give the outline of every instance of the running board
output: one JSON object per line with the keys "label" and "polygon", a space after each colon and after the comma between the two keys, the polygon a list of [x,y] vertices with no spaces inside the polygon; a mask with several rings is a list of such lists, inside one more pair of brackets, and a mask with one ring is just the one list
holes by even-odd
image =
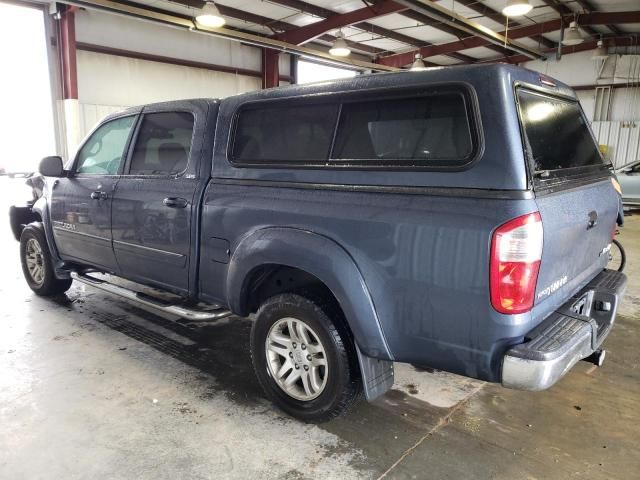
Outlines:
{"label": "running board", "polygon": [[192,321],[211,321],[221,319],[233,314],[228,310],[220,309],[212,311],[194,309],[174,304],[164,302],[149,295],[139,292],[111,283],[107,281],[98,279],[79,272],[71,272],[71,278],[77,281],[104,291],[124,298],[157,310],[161,312],[171,314]]}

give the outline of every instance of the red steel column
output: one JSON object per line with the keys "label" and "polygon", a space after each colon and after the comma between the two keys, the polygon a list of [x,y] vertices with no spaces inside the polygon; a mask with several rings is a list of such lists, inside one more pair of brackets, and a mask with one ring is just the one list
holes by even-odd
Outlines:
{"label": "red steel column", "polygon": [[80,119],[80,106],[78,98],[78,88],[75,21],[75,6],[61,6],[60,14],[57,24],[57,44],[59,56],[59,66],[61,85],[61,112],[64,117],[64,137],[65,143],[64,156],[69,159],[75,153],[83,135]]}
{"label": "red steel column", "polygon": [[78,99],[77,63],[76,54],[75,11],[75,7],[66,7],[61,13],[58,32],[59,40],[60,64],[61,70],[63,99]]}
{"label": "red steel column", "polygon": [[270,88],[279,86],[279,52],[271,49],[263,48],[262,51],[262,88]]}

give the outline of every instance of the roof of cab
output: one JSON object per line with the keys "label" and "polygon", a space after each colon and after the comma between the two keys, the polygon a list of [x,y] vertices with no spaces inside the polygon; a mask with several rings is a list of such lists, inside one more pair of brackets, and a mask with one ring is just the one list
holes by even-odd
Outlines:
{"label": "roof of cab", "polygon": [[157,102],[130,107],[110,114],[105,117],[103,121],[124,116],[137,114],[143,110],[158,110],[162,109],[166,110],[175,109],[179,110],[182,109],[190,110],[194,108],[202,108],[208,105],[220,103],[220,99],[212,98],[195,98],[191,99],[176,100],[161,102]]}

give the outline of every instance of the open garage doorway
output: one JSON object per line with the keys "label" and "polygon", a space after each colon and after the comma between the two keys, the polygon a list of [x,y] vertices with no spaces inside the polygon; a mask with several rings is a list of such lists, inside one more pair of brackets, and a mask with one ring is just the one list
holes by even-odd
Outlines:
{"label": "open garage doorway", "polygon": [[355,76],[357,72],[354,70],[330,66],[325,64],[304,60],[299,60],[297,66],[297,82],[300,84],[316,82],[344,78],[350,78]]}
{"label": "open garage doorway", "polygon": [[3,73],[0,77],[0,129],[2,141],[2,149],[0,157],[0,166],[7,174],[16,173],[29,173],[35,171],[41,158],[56,153],[54,122],[46,38],[44,13],[42,9],[10,4],[0,3],[0,55],[3,65]]}

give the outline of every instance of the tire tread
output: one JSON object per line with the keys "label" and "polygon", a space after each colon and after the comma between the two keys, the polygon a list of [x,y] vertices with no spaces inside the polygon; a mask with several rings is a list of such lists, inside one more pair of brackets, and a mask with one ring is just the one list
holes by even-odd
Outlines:
{"label": "tire tread", "polygon": [[[51,255],[48,246],[42,223],[38,222],[33,222],[25,227],[22,232],[20,238],[20,254],[23,273],[28,285],[35,294],[39,296],[54,296],[65,292],[71,287],[72,279],[60,279],[55,276]],[[30,275],[26,266],[25,255],[26,242],[29,238],[33,238],[38,241],[42,249],[45,268],[45,278],[41,286],[39,286],[32,282]]]}
{"label": "tire tread", "polygon": [[352,336],[346,325],[342,311],[335,300],[317,291],[304,289],[292,292],[278,294],[265,300],[258,310],[257,315],[258,321],[266,310],[275,305],[289,304],[294,306],[310,308],[317,319],[327,318],[328,322],[324,322],[327,332],[333,339],[339,361],[348,366],[347,370],[349,378],[343,379],[343,384],[337,397],[329,408],[311,417],[293,414],[290,408],[283,407],[281,399],[272,393],[269,385],[265,385],[259,371],[264,366],[255,358],[256,352],[255,324],[251,334],[251,355],[256,375],[268,397],[277,405],[290,414],[308,423],[324,423],[344,415],[361,397],[362,390],[359,367]]}

